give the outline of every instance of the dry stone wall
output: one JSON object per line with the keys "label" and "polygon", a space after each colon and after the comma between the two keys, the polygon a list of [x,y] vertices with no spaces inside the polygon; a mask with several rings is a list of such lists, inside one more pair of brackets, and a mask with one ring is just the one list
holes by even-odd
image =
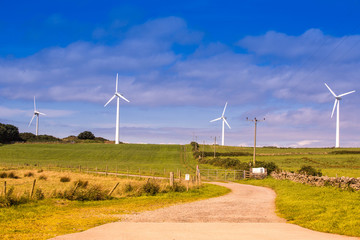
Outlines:
{"label": "dry stone wall", "polygon": [[342,189],[345,189],[359,191],[360,189],[360,178],[340,177],[336,178],[336,177],[321,176],[323,177],[305,175],[301,174],[282,171],[283,172],[272,172],[271,175],[274,178],[280,180],[288,180],[296,182],[314,186],[329,186],[338,187]]}

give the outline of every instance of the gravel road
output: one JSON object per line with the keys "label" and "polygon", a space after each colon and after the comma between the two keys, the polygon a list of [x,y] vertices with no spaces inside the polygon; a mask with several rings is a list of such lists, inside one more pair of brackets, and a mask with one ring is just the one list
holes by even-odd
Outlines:
{"label": "gravel road", "polygon": [[132,215],[122,215],[122,221],[103,225],[80,233],[76,233],[57,237],[53,240],[108,240],[112,239],[123,240],[154,240],[190,240],[194,239],[199,240],[232,239],[250,239],[273,240],[277,239],[296,240],[312,239],[321,240],[326,240],[359,239],[343,236],[317,232],[300,227],[296,225],[286,223],[284,219],[278,217],[275,213],[275,206],[274,201],[276,196],[273,190],[266,188],[233,183],[213,183],[230,188],[232,192],[224,196],[200,201],[172,206],[161,209],[141,213]]}

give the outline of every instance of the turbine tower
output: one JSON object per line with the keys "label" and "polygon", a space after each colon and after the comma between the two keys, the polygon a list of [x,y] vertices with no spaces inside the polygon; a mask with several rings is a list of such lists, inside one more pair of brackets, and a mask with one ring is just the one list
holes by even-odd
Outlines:
{"label": "turbine tower", "polygon": [[221,116],[221,117],[218,118],[210,121],[210,122],[214,122],[220,120],[222,120],[222,146],[224,146],[224,136],[225,122],[226,124],[229,128],[230,130],[231,128],[227,121],[225,116],[224,116],[227,105],[227,102],[226,102],[223,112]]}
{"label": "turbine tower", "polygon": [[34,97],[34,110],[33,117],[32,117],[30,122],[28,126],[29,128],[32,122],[35,117],[37,118],[36,121],[36,136],[38,136],[39,122],[39,115],[47,115],[43,113],[42,113],[38,111],[37,111],[36,107],[35,96]]}
{"label": "turbine tower", "polygon": [[331,116],[332,119],[334,112],[336,107],[337,114],[336,123],[336,143],[335,147],[338,148],[340,147],[339,138],[339,118],[340,120],[339,113],[339,107],[340,101],[342,98],[344,96],[355,92],[354,90],[343,94],[337,95],[333,92],[329,86],[325,83],[325,85],[329,90],[331,93],[335,98],[335,100]]}
{"label": "turbine tower", "polygon": [[127,102],[131,102],[128,100],[123,96],[119,93],[118,92],[118,73],[116,76],[116,86],[115,93],[110,99],[104,106],[105,108],[116,96],[117,98],[117,105],[116,122],[116,127],[115,140],[115,144],[119,144],[119,110],[120,98],[121,98]]}

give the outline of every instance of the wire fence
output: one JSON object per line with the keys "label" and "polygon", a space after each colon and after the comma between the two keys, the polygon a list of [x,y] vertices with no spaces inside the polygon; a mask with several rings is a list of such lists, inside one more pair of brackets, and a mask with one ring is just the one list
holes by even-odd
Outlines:
{"label": "wire fence", "polygon": [[200,169],[201,176],[206,180],[211,181],[232,181],[251,178],[250,177],[250,172],[245,170],[240,170],[212,169]]}

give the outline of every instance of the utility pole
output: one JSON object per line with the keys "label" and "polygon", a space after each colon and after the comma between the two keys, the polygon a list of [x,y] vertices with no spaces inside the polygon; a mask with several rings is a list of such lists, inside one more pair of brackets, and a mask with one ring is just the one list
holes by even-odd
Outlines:
{"label": "utility pole", "polygon": [[247,116],[246,120],[249,121],[255,122],[254,123],[255,126],[254,131],[254,145],[253,160],[253,166],[255,166],[256,160],[256,140],[257,126],[257,122],[265,121],[265,118],[262,119],[264,120],[259,120],[255,117],[254,119],[249,119]]}

